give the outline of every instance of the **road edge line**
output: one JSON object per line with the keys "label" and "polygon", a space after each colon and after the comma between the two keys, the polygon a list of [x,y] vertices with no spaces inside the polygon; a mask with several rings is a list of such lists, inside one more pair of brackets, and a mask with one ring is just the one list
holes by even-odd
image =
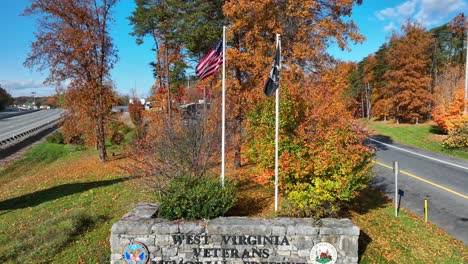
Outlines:
{"label": "road edge line", "polygon": [[[437,184],[425,179],[410,173],[402,170],[400,170],[401,173],[421,181],[429,184],[446,191],[461,197],[465,199],[468,199],[468,196],[462,194],[452,190],[448,188],[441,185]],[[393,169],[394,168],[388,165],[377,161],[373,161],[373,163],[377,164],[384,167],[391,169]]]}
{"label": "road edge line", "polygon": [[393,148],[419,156],[436,161],[449,165],[460,168],[466,170],[468,170],[468,168],[463,166],[445,161],[431,157],[421,154],[414,152],[401,148],[379,141],[369,137],[368,139],[372,141],[374,141],[380,144]]}

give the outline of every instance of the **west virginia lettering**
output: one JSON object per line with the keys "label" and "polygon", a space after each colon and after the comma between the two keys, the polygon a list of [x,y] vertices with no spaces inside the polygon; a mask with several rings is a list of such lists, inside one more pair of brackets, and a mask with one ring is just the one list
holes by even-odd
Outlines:
{"label": "west virginia lettering", "polygon": [[[290,245],[288,240],[286,236],[272,236],[250,235],[221,235],[221,244],[224,245],[272,245],[277,246],[286,245]],[[192,245],[207,245],[210,241],[210,236],[206,235],[172,235],[172,238],[175,245],[180,245],[184,243]]]}

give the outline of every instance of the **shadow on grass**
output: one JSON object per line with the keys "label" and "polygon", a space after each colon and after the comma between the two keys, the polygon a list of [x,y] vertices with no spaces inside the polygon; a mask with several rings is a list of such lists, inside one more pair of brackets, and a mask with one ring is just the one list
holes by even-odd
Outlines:
{"label": "shadow on grass", "polygon": [[[83,209],[73,209],[71,211],[58,214],[42,222],[25,232],[20,232],[7,243],[4,248],[0,248],[0,260],[2,263],[12,261],[16,263],[48,263],[53,256],[65,249],[79,237],[111,219],[111,217],[104,215],[97,215],[91,214]],[[27,251],[24,250],[26,247]]]}
{"label": "shadow on grass", "polygon": [[75,183],[65,184],[53,187],[48,189],[35,192],[27,194],[21,196],[6,200],[0,202],[0,210],[12,210],[35,206],[50,201],[64,197],[70,195],[77,193],[83,192],[91,189],[115,184],[129,180],[131,178],[122,178],[110,180],[102,181]]}
{"label": "shadow on grass", "polygon": [[361,191],[361,192],[357,197],[353,199],[349,205],[340,212],[339,217],[351,217],[353,212],[362,215],[367,213],[372,210],[382,208],[386,206],[389,202],[388,198],[384,194],[384,193],[375,187],[370,186],[365,189]]}
{"label": "shadow on grass", "polygon": [[440,126],[432,125],[429,130],[430,133],[440,135],[446,135],[446,133],[439,127]]}
{"label": "shadow on grass", "polygon": [[[371,211],[376,209],[385,207],[388,203],[388,198],[380,190],[373,186],[369,186],[360,193],[360,195],[355,198],[346,209],[341,212],[340,217],[345,217],[350,218],[354,212],[355,214],[363,215]],[[358,251],[359,263],[368,246],[372,242],[372,238],[367,235],[362,229],[359,238],[359,249]]]}
{"label": "shadow on grass", "polygon": [[261,185],[252,181],[252,179],[248,177],[243,177],[238,180],[237,189],[238,187],[238,196],[236,204],[227,212],[226,216],[250,216],[259,214],[267,210],[271,205],[274,198],[273,192]]}
{"label": "shadow on grass", "polygon": [[358,263],[360,263],[365,252],[368,246],[372,241],[372,240],[368,235],[368,234],[361,230],[360,233],[358,241]]}

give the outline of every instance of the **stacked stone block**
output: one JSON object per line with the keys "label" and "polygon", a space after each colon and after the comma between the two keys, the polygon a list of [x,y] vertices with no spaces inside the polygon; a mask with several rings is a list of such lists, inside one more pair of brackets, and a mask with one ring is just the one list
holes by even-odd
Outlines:
{"label": "stacked stone block", "polygon": [[[210,220],[192,221],[171,221],[154,217],[157,210],[157,205],[142,203],[123,217],[120,221],[113,225],[110,239],[111,247],[111,263],[126,263],[122,258],[122,251],[126,244],[132,241],[140,242],[146,245],[150,254],[150,263],[165,264],[229,264],[233,263],[252,264],[287,264],[314,263],[310,257],[312,247],[321,242],[328,242],[336,248],[338,256],[336,263],[358,263],[358,248],[359,228],[353,225],[349,219],[322,219],[317,221],[307,218],[281,218],[265,219],[242,217],[222,217]],[[252,236],[251,242],[264,237],[276,237],[280,240],[286,238],[288,242],[276,245],[266,244],[247,244],[240,237],[247,237]],[[189,241],[185,240],[181,243],[176,243],[173,236],[189,236]],[[238,240],[237,245],[225,242],[229,235]],[[252,253],[253,249],[257,252],[268,252],[261,257]],[[250,256],[240,257],[244,250],[251,252]],[[197,236],[201,243],[189,243],[196,242]],[[200,252],[197,258],[196,252]],[[239,257],[235,258],[237,252]]]}

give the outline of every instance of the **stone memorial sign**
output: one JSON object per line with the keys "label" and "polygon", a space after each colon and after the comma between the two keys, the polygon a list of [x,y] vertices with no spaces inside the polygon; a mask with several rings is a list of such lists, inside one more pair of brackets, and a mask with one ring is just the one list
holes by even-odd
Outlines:
{"label": "stone memorial sign", "polygon": [[111,235],[111,263],[194,264],[260,264],[353,263],[358,263],[358,239],[360,230],[348,219],[323,219],[315,222],[311,219],[297,218],[281,218],[265,219],[242,217],[223,217],[210,220],[194,221],[171,221],[153,217],[158,207],[152,204],[139,204],[135,209],[123,217],[120,221],[113,225]]}

